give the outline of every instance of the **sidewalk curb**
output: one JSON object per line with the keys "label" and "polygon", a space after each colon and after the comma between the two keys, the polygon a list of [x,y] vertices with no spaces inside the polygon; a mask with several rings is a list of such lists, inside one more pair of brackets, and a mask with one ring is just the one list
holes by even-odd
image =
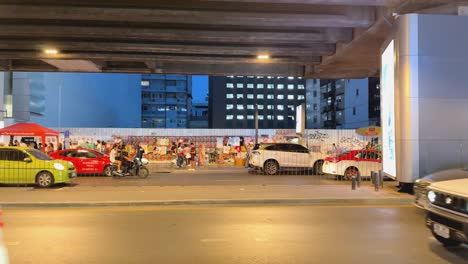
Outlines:
{"label": "sidewalk curb", "polygon": [[313,198],[309,199],[227,199],[205,200],[161,200],[139,201],[117,201],[63,202],[22,202],[4,203],[0,202],[0,208],[29,208],[33,207],[38,208],[82,207],[112,207],[135,206],[203,206],[212,205],[216,206],[237,205],[322,205],[326,206],[341,205],[358,205],[385,205],[389,206],[396,205],[410,205],[414,202],[412,198],[388,198],[376,199],[356,198],[352,199],[334,198]]}

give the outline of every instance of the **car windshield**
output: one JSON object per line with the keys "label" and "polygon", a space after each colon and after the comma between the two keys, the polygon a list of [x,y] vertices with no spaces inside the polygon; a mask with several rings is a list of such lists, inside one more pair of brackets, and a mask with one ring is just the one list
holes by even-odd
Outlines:
{"label": "car windshield", "polygon": [[348,151],[341,153],[335,156],[339,157],[342,157],[350,153],[351,152]]}
{"label": "car windshield", "polygon": [[36,158],[42,160],[54,160],[46,154],[35,149],[28,149],[27,152],[32,155]]}

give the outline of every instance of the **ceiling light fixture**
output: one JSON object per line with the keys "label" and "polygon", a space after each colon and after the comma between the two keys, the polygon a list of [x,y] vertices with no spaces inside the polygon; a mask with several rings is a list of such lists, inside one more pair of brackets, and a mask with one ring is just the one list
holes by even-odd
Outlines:
{"label": "ceiling light fixture", "polygon": [[262,55],[258,55],[257,58],[261,60],[266,60],[270,58],[271,57],[267,54],[260,54]]}
{"label": "ceiling light fixture", "polygon": [[56,49],[45,49],[44,52],[45,53],[49,55],[54,55],[58,54],[58,50]]}

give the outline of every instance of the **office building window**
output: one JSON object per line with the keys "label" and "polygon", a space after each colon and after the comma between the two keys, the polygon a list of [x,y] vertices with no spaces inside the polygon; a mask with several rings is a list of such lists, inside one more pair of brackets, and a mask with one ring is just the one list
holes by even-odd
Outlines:
{"label": "office building window", "polygon": [[284,120],[284,116],[282,115],[277,115],[277,120]]}
{"label": "office building window", "polygon": [[288,90],[293,90],[294,88],[294,84],[288,84]]}
{"label": "office building window", "polygon": [[141,82],[141,86],[150,86],[150,81],[146,80],[142,80]]}
{"label": "office building window", "polygon": [[262,115],[258,115],[258,120],[264,120],[264,116]]}
{"label": "office building window", "polygon": [[232,120],[234,116],[232,115],[226,115],[226,120]]}
{"label": "office building window", "polygon": [[314,116],[313,119],[313,123],[317,123],[317,116]]}
{"label": "office building window", "polygon": [[247,97],[247,99],[254,99],[254,95],[252,94],[248,94]]}
{"label": "office building window", "polygon": [[257,79],[263,79],[265,77],[263,76],[257,76]]}
{"label": "office building window", "polygon": [[250,105],[252,104],[248,105],[247,104],[247,109],[252,110],[254,109],[254,105]]}
{"label": "office building window", "polygon": [[264,109],[264,105],[257,105],[257,109],[262,110]]}
{"label": "office building window", "polygon": [[313,97],[317,97],[317,91],[313,91]]}
{"label": "office building window", "polygon": [[313,104],[313,110],[317,110],[318,107],[317,104]]}
{"label": "office building window", "polygon": [[284,95],[277,95],[277,99],[284,99]]}
{"label": "office building window", "polygon": [[234,78],[234,76],[226,76],[229,78]]}
{"label": "office building window", "polygon": [[247,78],[254,78],[254,76],[247,76]]}
{"label": "office building window", "polygon": [[237,83],[236,86],[239,90],[240,89],[244,88],[244,84],[242,83]]}
{"label": "office building window", "polygon": [[356,96],[359,96],[359,89],[356,89]]}
{"label": "office building window", "polygon": [[257,99],[264,99],[264,95],[262,94],[257,94]]}
{"label": "office building window", "polygon": [[267,120],[274,120],[274,116],[272,115],[267,115]]}
{"label": "office building window", "polygon": [[227,104],[226,107],[227,110],[234,109],[234,108],[233,104]]}
{"label": "office building window", "polygon": [[278,90],[280,90],[284,89],[284,84],[278,84],[277,87]]}
{"label": "office building window", "polygon": [[274,99],[274,95],[272,94],[268,94],[267,97],[267,99]]}
{"label": "office building window", "polygon": [[295,119],[293,115],[288,115],[288,120],[293,120],[294,122]]}
{"label": "office building window", "polygon": [[237,110],[244,110],[244,106],[242,105],[238,105],[236,106]]}
{"label": "office building window", "polygon": [[244,97],[244,95],[242,94],[237,94],[236,97],[238,99],[243,99]]}
{"label": "office building window", "polygon": [[243,120],[244,118],[244,116],[242,115],[237,115],[237,120]]}
{"label": "office building window", "polygon": [[290,110],[294,111],[295,109],[294,105],[289,105],[286,107]]}
{"label": "office building window", "polygon": [[281,111],[284,110],[284,105],[277,105],[277,109]]}
{"label": "office building window", "polygon": [[353,107],[353,115],[356,115],[356,107]]}
{"label": "office building window", "polygon": [[288,77],[289,80],[294,80],[294,77],[290,77],[292,76]]}
{"label": "office building window", "polygon": [[247,115],[247,119],[249,120],[253,120],[254,119],[254,115]]}
{"label": "office building window", "polygon": [[254,84],[250,83],[248,85],[247,83],[247,88],[252,89],[254,88]]}
{"label": "office building window", "polygon": [[305,98],[305,96],[303,95],[298,95],[298,100],[304,100]]}
{"label": "office building window", "polygon": [[226,86],[226,88],[234,88],[234,84],[232,83],[227,83]]}
{"label": "office building window", "polygon": [[296,87],[300,90],[304,90],[305,88],[303,84],[300,84]]}
{"label": "office building window", "polygon": [[229,99],[235,98],[234,97],[234,95],[232,94],[226,94],[226,98]]}
{"label": "office building window", "polygon": [[274,89],[274,84],[267,84],[267,89]]}
{"label": "office building window", "polygon": [[264,84],[257,84],[257,89],[263,89],[264,88]]}
{"label": "office building window", "polygon": [[293,100],[294,99],[294,95],[288,95],[288,97],[286,97],[290,100]]}
{"label": "office building window", "polygon": [[272,110],[274,109],[274,105],[269,105],[268,104],[267,109]]}

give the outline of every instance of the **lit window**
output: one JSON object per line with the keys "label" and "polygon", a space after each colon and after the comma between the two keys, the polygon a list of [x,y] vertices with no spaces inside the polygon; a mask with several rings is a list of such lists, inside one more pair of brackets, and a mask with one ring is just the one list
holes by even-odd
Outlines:
{"label": "lit window", "polygon": [[234,116],[232,115],[226,115],[226,120],[232,120]]}
{"label": "lit window", "polygon": [[257,94],[257,99],[264,99],[264,95],[262,94]]}
{"label": "lit window", "polygon": [[234,78],[234,76],[226,76],[229,78]]}
{"label": "lit window", "polygon": [[293,90],[294,88],[294,84],[288,84],[288,90]]}
{"label": "lit window", "polygon": [[280,110],[284,110],[284,105],[277,105],[277,109]]}
{"label": "lit window", "polygon": [[251,109],[250,110],[254,109],[254,105],[247,105],[247,109]]}
{"label": "lit window", "polygon": [[254,84],[250,83],[248,85],[247,83],[247,88],[252,89],[254,88]]}
{"label": "lit window", "polygon": [[264,120],[264,116],[262,115],[258,115],[258,120]]}
{"label": "lit window", "polygon": [[[294,116],[290,115],[288,115],[288,120],[295,120]],[[309,116],[308,119],[310,119]]]}
{"label": "lit window", "polygon": [[243,78],[245,76],[235,76],[238,78]]}
{"label": "lit window", "polygon": [[272,110],[274,109],[274,105],[269,105],[268,104],[267,109]]}
{"label": "lit window", "polygon": [[150,81],[146,80],[142,80],[141,82],[141,86],[149,86],[150,85]]}
{"label": "lit window", "polygon": [[247,119],[249,120],[253,120],[254,119],[254,115],[247,115]]}
{"label": "lit window", "polygon": [[254,78],[254,76],[247,76],[247,78]]}
{"label": "lit window", "polygon": [[302,79],[302,77],[298,77],[298,79]]}
{"label": "lit window", "polygon": [[262,110],[264,109],[264,105],[257,105],[257,109]]}
{"label": "lit window", "polygon": [[277,87],[278,90],[284,89],[284,84],[278,84]]}
{"label": "lit window", "polygon": [[295,108],[293,105],[288,105],[288,107],[287,105],[288,109],[293,110],[294,112]]}
{"label": "lit window", "polygon": [[284,95],[277,95],[277,99],[284,99]]}
{"label": "lit window", "polygon": [[236,86],[237,88],[242,89],[244,86],[244,84],[242,83],[237,83]]}
{"label": "lit window", "polygon": [[267,115],[267,120],[274,120],[274,116],[272,115]]}
{"label": "lit window", "polygon": [[294,98],[294,95],[288,95],[288,99],[291,100],[295,99]]}
{"label": "lit window", "polygon": [[265,77],[261,76],[257,76],[257,79],[263,79]]}
{"label": "lit window", "polygon": [[267,89],[274,89],[274,84],[267,84]]}
{"label": "lit window", "polygon": [[242,105],[238,105],[236,106],[237,110],[243,110],[244,108],[244,106]]}
{"label": "lit window", "polygon": [[257,84],[257,88],[259,89],[263,89],[264,88],[264,84]]}
{"label": "lit window", "polygon": [[229,99],[234,98],[234,95],[232,94],[226,94],[226,98]]}
{"label": "lit window", "polygon": [[226,86],[228,88],[234,88],[234,84],[232,83],[227,83]]}
{"label": "lit window", "polygon": [[234,108],[233,104],[227,104],[226,107],[227,110],[233,109]]}
{"label": "lit window", "polygon": [[254,95],[252,94],[248,94],[247,97],[247,99],[254,99]]}
{"label": "lit window", "polygon": [[274,95],[272,94],[268,94],[267,97],[267,99],[274,99]]}
{"label": "lit window", "polygon": [[303,95],[298,95],[298,100],[304,100],[305,98],[305,96]]}
{"label": "lit window", "polygon": [[283,79],[285,77],[281,76],[278,76],[277,79]]}
{"label": "lit window", "polygon": [[300,90],[304,90],[305,88],[303,84],[300,84],[296,87]]}
{"label": "lit window", "polygon": [[288,77],[289,80],[294,80],[294,77],[290,77],[292,76]]}
{"label": "lit window", "polygon": [[243,99],[244,97],[244,95],[242,94],[238,94],[236,95],[237,99]]}
{"label": "lit window", "polygon": [[274,78],[271,76],[266,77],[269,79],[270,79]]}
{"label": "lit window", "polygon": [[244,116],[242,115],[237,115],[237,120],[243,120],[244,118]]}
{"label": "lit window", "polygon": [[284,116],[282,115],[278,115],[277,118],[277,120],[284,120]]}

